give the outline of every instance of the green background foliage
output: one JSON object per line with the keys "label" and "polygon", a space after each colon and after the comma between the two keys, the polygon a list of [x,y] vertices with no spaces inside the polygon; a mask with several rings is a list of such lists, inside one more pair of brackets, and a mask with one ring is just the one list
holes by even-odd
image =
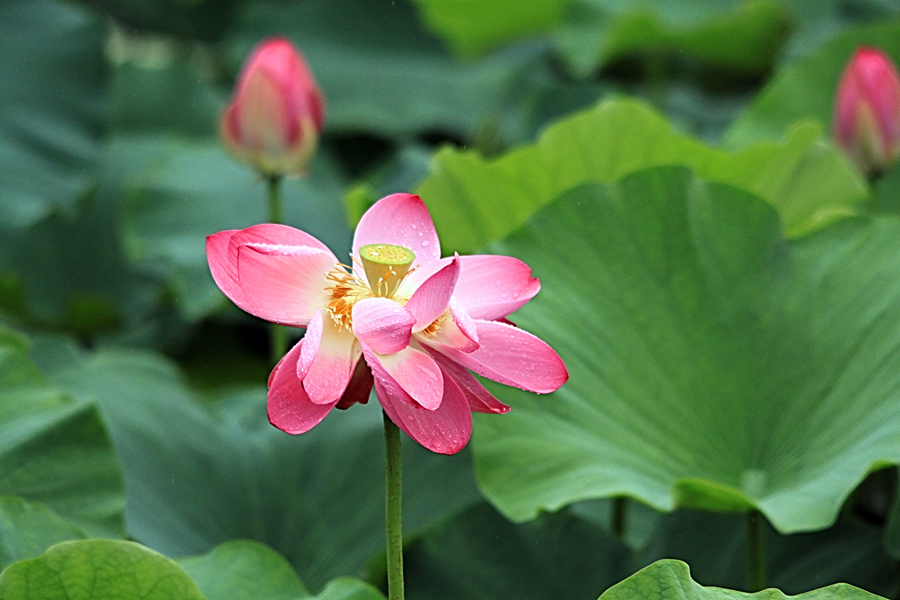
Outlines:
{"label": "green background foliage", "polygon": [[[301,48],[326,99],[326,125],[308,177],[284,181],[285,221],[320,238],[341,258],[347,257],[353,226],[370,203],[391,192],[416,191],[431,210],[446,254],[483,252],[516,255],[542,280],[542,292],[511,319],[560,351],[571,380],[549,397],[490,386],[513,410],[507,415],[477,415],[471,446],[455,457],[436,456],[404,438],[407,597],[413,600],[452,598],[781,598],[786,596],[860,599],[900,593],[900,503],[896,501],[900,403],[900,165],[869,181],[831,142],[834,88],[855,47],[873,44],[900,62],[900,5],[882,0],[560,0],[511,3],[493,0],[9,0],[0,5],[0,569],[0,599],[150,598],[375,600],[383,597],[383,450],[377,401],[337,412],[308,434],[290,437],[267,422],[265,381],[271,366],[267,324],[236,310],[208,276],[204,237],[266,220],[264,182],[220,149],[216,125],[243,59],[266,36],[285,35]],[[749,595],[747,516],[759,515],[770,592]]]}

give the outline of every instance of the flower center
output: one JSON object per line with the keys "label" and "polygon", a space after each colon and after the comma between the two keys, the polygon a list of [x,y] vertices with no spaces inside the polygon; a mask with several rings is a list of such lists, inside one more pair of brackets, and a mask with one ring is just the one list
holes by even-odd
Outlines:
{"label": "flower center", "polygon": [[356,275],[346,270],[342,266],[338,266],[326,275],[326,280],[333,282],[326,290],[332,296],[325,309],[337,326],[348,329],[352,329],[352,310],[355,303],[360,300],[373,295],[368,286]]}
{"label": "flower center", "polygon": [[415,254],[405,247],[386,244],[369,244],[360,248],[359,252],[361,261],[368,280],[373,292],[377,296],[389,298],[395,293],[401,282],[408,272],[415,258]]}
{"label": "flower center", "polygon": [[[338,265],[326,275],[326,280],[332,283],[326,289],[330,297],[325,309],[337,326],[352,331],[352,311],[355,303],[365,298],[378,297],[392,298],[397,290],[404,277],[408,274],[415,255],[412,251],[404,247],[386,244],[370,244],[360,248],[360,261],[368,279],[368,284],[349,267]],[[403,305],[409,298],[393,298]]]}

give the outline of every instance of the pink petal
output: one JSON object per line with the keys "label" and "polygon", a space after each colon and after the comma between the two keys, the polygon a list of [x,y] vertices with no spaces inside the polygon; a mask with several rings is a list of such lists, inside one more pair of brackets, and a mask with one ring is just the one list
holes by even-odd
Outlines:
{"label": "pink petal", "polygon": [[557,390],[568,378],[568,373],[562,360],[551,347],[535,336],[513,326],[493,321],[485,321],[475,320],[480,347],[471,353],[465,353],[449,347],[429,343],[432,347],[462,366],[490,379],[504,384],[539,393],[547,393]]}
{"label": "pink petal", "polygon": [[[207,238],[207,257],[211,273],[218,287],[236,304],[243,309],[252,313],[250,309],[255,303],[247,299],[247,295],[240,285],[238,274],[238,259],[240,248],[247,244],[258,244],[284,246],[299,246],[317,249],[330,253],[327,247],[311,235],[288,226],[271,224],[262,224],[242,230],[229,230],[220,232]],[[332,264],[337,263],[337,259],[332,256]],[[251,295],[257,295],[251,291]]]}
{"label": "pink petal", "polygon": [[329,404],[318,404],[312,403],[303,388],[300,381],[296,376],[296,362],[299,357],[301,344],[297,343],[288,353],[279,364],[270,380],[268,396],[268,414],[270,422],[276,427],[288,433],[297,434],[306,432],[323,420],[331,410],[336,402]]}
{"label": "pink petal", "polygon": [[239,230],[226,230],[207,237],[206,249],[209,268],[214,281],[227,297],[240,307],[243,302],[243,293],[237,280],[237,247],[231,243],[235,235],[241,233]]}
{"label": "pink petal", "polygon": [[434,359],[423,351],[410,347],[392,355],[378,355],[363,345],[363,352],[366,360],[372,370],[376,381],[394,397],[401,398],[412,404],[416,404],[427,410],[436,410],[440,405],[443,394],[443,379],[440,369]]}
{"label": "pink petal", "polygon": [[274,322],[304,327],[316,312],[325,306],[330,298],[326,290],[328,283],[324,276],[335,267],[336,262],[332,252],[305,246],[290,246],[263,244],[245,244],[238,247],[237,268],[238,282],[242,291],[241,303],[233,299],[241,308],[261,318]]}
{"label": "pink petal", "polygon": [[414,405],[408,404],[400,398],[392,395],[375,379],[375,389],[383,408],[390,419],[402,430],[414,440],[431,451],[442,454],[455,454],[464,448],[470,438],[472,429],[472,416],[464,395],[452,378],[448,377],[443,388],[443,398],[439,408],[433,411],[426,410]]}
{"label": "pink petal", "polygon": [[314,357],[303,380],[303,387],[312,402],[318,404],[333,404],[339,400],[347,387],[360,353],[359,346],[354,335],[350,332],[338,326],[329,318],[322,318],[321,339]]}
{"label": "pink petal", "polygon": [[497,414],[504,414],[512,408],[497,399],[473,376],[464,368],[450,359],[435,351],[430,352],[443,371],[445,379],[452,378],[462,391],[467,399],[470,409],[474,412]]}
{"label": "pink petal", "polygon": [[416,320],[413,331],[417,332],[427,327],[442,315],[449,305],[460,270],[458,254],[449,264],[424,281],[421,285],[412,295],[406,305],[406,309],[413,314]]}
{"label": "pink petal", "polygon": [[237,101],[237,107],[240,130],[238,141],[244,148],[270,155],[277,155],[286,149],[292,136],[296,135],[297,121],[290,118],[287,98],[273,76],[261,68],[249,72]]}
{"label": "pink petal", "polygon": [[368,298],[357,302],[353,307],[352,318],[354,335],[373,351],[379,354],[392,354],[408,347],[415,319],[405,307],[395,301],[385,298]]}
{"label": "pink petal", "polygon": [[461,268],[459,278],[454,293],[454,298],[462,304],[474,319],[496,320],[513,312],[528,302],[540,289],[540,283],[538,279],[531,276],[531,269],[523,262],[513,257],[486,255],[461,256]]}
{"label": "pink petal", "polygon": [[447,257],[421,265],[409,272],[403,280],[398,288],[397,295],[409,297],[426,281],[438,272],[450,264],[456,257]]}
{"label": "pink petal", "polygon": [[301,380],[305,378],[319,349],[322,337],[323,325],[323,318],[322,311],[317,311],[311,319],[302,340],[303,344],[296,368],[297,377]]}
{"label": "pink petal", "polygon": [[465,310],[452,298],[449,306],[451,318],[441,322],[440,326],[435,333],[420,336],[428,342],[435,344],[448,346],[467,353],[476,350],[479,346],[476,326]]}
{"label": "pink petal", "polygon": [[249,74],[258,71],[265,71],[278,86],[280,93],[286,97],[293,113],[308,114],[314,120],[317,130],[321,130],[324,118],[321,98],[313,77],[300,52],[285,38],[272,38],[259,45],[242,70],[239,80],[238,96],[241,96],[249,78]]}
{"label": "pink petal", "polygon": [[[270,374],[267,380],[267,388],[271,388],[274,379],[278,371],[291,351],[289,351],[286,355],[281,358],[270,373]],[[295,346],[301,346],[303,342],[302,338]],[[298,351],[302,353],[302,348]]]}
{"label": "pink petal", "polygon": [[359,256],[359,248],[369,244],[388,244],[401,246],[412,250],[416,257],[413,267],[440,259],[440,243],[431,218],[425,205],[419,197],[411,194],[393,194],[378,201],[363,215],[356,229],[352,249],[354,256]]}

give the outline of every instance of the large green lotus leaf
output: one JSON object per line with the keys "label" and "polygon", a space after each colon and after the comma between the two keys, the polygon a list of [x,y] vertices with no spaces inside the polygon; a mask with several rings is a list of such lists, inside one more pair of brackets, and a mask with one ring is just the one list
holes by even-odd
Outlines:
{"label": "large green lotus leaf", "polygon": [[649,0],[572,0],[565,23],[556,33],[556,40],[564,57],[575,75],[586,76],[606,61],[631,53],[652,53],[669,52],[692,56],[715,66],[758,73],[769,67],[781,44],[784,26],[784,12],[777,2],[762,0],[737,3],[730,0],[671,0],[664,2]]}
{"label": "large green lotus leaf", "polygon": [[332,581],[320,595],[314,597],[307,592],[294,571],[279,555],[261,544],[243,541],[230,542],[216,548],[209,554],[176,562],[142,545],[131,542],[104,540],[83,540],[59,543],[39,557],[15,563],[0,575],[0,600],[223,600],[383,600],[383,596],[372,587],[358,580],[343,578]]}
{"label": "large green lotus leaf", "polygon": [[[261,540],[288,558],[311,589],[317,590],[334,576],[359,573],[384,544],[383,505],[384,456],[381,415],[376,402],[333,414],[306,435],[291,436],[273,428],[267,421],[264,388],[231,393],[217,402],[212,412],[187,388],[173,365],[152,354],[108,351],[80,357],[65,346],[51,343],[37,346],[34,351],[59,385],[79,396],[97,397],[124,465],[128,492],[126,515],[128,530],[138,541],[174,557],[210,551],[217,544],[236,538]],[[406,439],[404,444],[405,532],[410,535],[478,499],[468,452],[449,458],[433,454]]]}
{"label": "large green lotus leaf", "polygon": [[36,557],[42,554],[51,546],[60,542],[87,537],[85,532],[47,507],[37,503],[33,503],[16,496],[0,496],[0,571],[17,561]]}
{"label": "large green lotus leaf", "polygon": [[98,21],[73,4],[48,0],[7,0],[0,4],[0,191],[0,228],[17,228],[36,222],[57,207],[71,207],[90,184],[99,150],[98,140],[102,124],[102,102],[105,90],[104,59],[103,55],[104,29]]}
{"label": "large green lotus leaf", "polygon": [[151,550],[133,542],[105,540],[83,540],[58,543],[40,557],[15,563],[0,574],[0,600],[161,600],[205,600],[194,583],[175,562]]}
{"label": "large green lotus leaf", "polygon": [[[803,592],[840,582],[847,583],[887,597],[893,597],[897,589],[898,575],[895,562],[888,556],[880,542],[881,528],[864,522],[850,514],[843,514],[835,525],[822,531],[782,536],[768,526],[763,527],[763,547],[766,558],[767,585],[791,594]],[[693,576],[707,585],[738,589],[747,588],[747,516],[684,510],[663,517],[649,544],[640,557],[640,563],[647,564],[661,558],[675,558],[690,564]]]}
{"label": "large green lotus leaf", "polygon": [[[161,148],[164,158],[149,167],[142,178],[135,182],[125,218],[125,228],[129,253],[135,261],[155,266],[164,273],[179,301],[179,308],[188,319],[198,319],[227,302],[209,275],[205,249],[206,236],[228,229],[240,229],[267,221],[266,184],[249,168],[232,160],[217,142],[178,143],[169,141]],[[349,250],[351,237],[343,211],[342,196],[344,180],[334,161],[321,154],[310,166],[310,176],[304,180],[287,179],[282,181],[284,221],[317,237],[333,249],[337,257],[346,257]]]}
{"label": "large green lotus leaf", "polygon": [[600,600],[773,600],[786,600],[790,598],[801,600],[876,600],[880,597],[847,584],[841,583],[791,597],[776,589],[769,589],[752,594],[712,587],[704,587],[696,583],[691,577],[688,565],[678,560],[661,560],[649,566],[606,591],[600,596]]}
{"label": "large green lotus leaf", "polygon": [[487,504],[480,504],[444,523],[417,540],[405,553],[406,582],[409,596],[421,600],[456,598],[475,600],[590,598],[631,573],[631,554],[624,545],[614,540],[597,525],[566,513],[543,515],[532,523],[512,524]]}
{"label": "large green lotus leaf", "polygon": [[[206,600],[289,600],[312,599],[313,597],[305,588],[294,570],[283,557],[266,546],[257,542],[238,540],[222,544],[206,555],[178,560],[179,564],[198,586]],[[318,600],[383,600],[382,594],[367,584],[353,578],[339,578],[328,583],[322,593],[314,597]]]}
{"label": "large green lotus leaf", "polygon": [[516,3],[515,10],[510,10],[510,5],[504,0],[413,0],[419,8],[426,23],[461,55],[472,55],[521,37],[548,31],[556,25],[565,13],[569,0],[525,0]]}
{"label": "large green lotus leaf", "polygon": [[631,172],[658,165],[685,165],[709,180],[730,184],[757,194],[777,207],[789,236],[800,235],[848,213],[866,196],[865,186],[850,165],[834,150],[817,141],[819,130],[812,126],[797,127],[779,144],[761,144],[735,154],[707,146],[672,129],[657,113],[633,101],[618,100],[601,103],[592,110],[565,119],[548,128],[535,144],[516,149],[499,158],[486,161],[476,153],[445,148],[434,159],[431,176],[417,189],[430,208],[444,247],[468,254],[506,235],[524,223],[529,216],[565,190],[590,182],[611,182]]}
{"label": "large green lotus leaf", "polygon": [[221,544],[206,555],[182,559],[177,562],[198,586],[206,600],[294,600],[310,596],[292,567],[283,557],[266,546],[257,542],[238,540]]}
{"label": "large green lotus leaf", "polygon": [[316,600],[384,600],[384,596],[380,592],[370,585],[356,579],[348,577],[340,577],[329,582],[328,584],[319,595],[315,596]]}
{"label": "large green lotus leaf", "polygon": [[843,500],[870,469],[900,461],[900,396],[900,347],[895,332],[900,325],[900,279],[894,266],[900,251],[900,220],[849,219],[795,242],[785,242],[772,206],[736,188],[701,181],[683,168],[659,168],[636,173],[611,186],[591,185],[566,193],[490,252],[521,257],[542,281],[541,295],[511,318],[555,347],[568,365],[571,379],[551,397],[503,393],[515,409],[502,419],[476,419],[476,467],[483,490],[504,513],[517,520],[582,499],[627,494],[667,512],[677,506],[741,512],[757,507],[782,533],[819,529],[832,524]]}
{"label": "large green lotus leaf", "polygon": [[835,92],[841,74],[857,47],[865,45],[878,47],[892,57],[894,61],[900,63],[900,22],[893,21],[849,29],[810,55],[794,62],[780,71],[760,93],[756,99],[732,126],[725,138],[730,145],[741,147],[764,140],[778,140],[797,121],[813,119],[830,128],[833,118]]}
{"label": "large green lotus leaf", "polygon": [[473,139],[476,135],[496,126],[514,112],[519,114],[528,79],[542,68],[544,46],[519,48],[472,62],[462,62],[454,58],[422,25],[410,0],[359,2],[355,0],[331,0],[327,2],[310,2],[299,0],[258,0],[244,5],[231,45],[234,70],[258,41],[274,34],[286,35],[296,42],[306,57],[325,96],[327,132],[370,133],[406,141],[413,136],[431,132]]}
{"label": "large green lotus leaf", "polygon": [[74,402],[72,398],[50,385],[34,363],[25,355],[25,341],[0,327],[0,494],[19,496],[31,502],[41,502],[92,535],[114,537],[123,535],[122,514],[124,495],[120,466],[96,406]]}

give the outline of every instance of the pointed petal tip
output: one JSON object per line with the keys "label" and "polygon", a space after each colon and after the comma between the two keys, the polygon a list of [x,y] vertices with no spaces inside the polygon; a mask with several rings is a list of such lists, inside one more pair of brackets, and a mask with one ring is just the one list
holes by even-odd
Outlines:
{"label": "pointed petal tip", "polygon": [[427,449],[438,454],[451,455],[460,452],[467,444],[471,436],[472,428],[472,419],[471,412],[462,393],[456,385],[452,383],[445,388],[445,397],[439,409],[435,411],[428,411],[418,406],[406,403],[401,398],[391,396],[379,382],[377,376],[374,385],[378,399],[389,418],[412,439]]}
{"label": "pointed petal tip", "polygon": [[274,370],[270,379],[270,388],[268,392],[267,412],[270,423],[277,428],[291,434],[300,434],[310,430],[325,418],[337,402],[326,405],[313,404],[303,388],[301,382],[296,376],[296,362],[299,358],[301,346],[298,342],[285,356]]}
{"label": "pointed petal tip", "polygon": [[354,256],[358,256],[360,248],[369,244],[378,243],[398,245],[410,249],[416,256],[413,267],[430,263],[440,258],[440,243],[431,217],[425,204],[419,196],[406,193],[398,193],[384,197],[371,206],[362,217],[357,226],[352,247]]}
{"label": "pointed petal tip", "polygon": [[433,345],[433,349],[441,353],[448,359],[489,379],[535,393],[544,394],[555,391],[568,380],[568,371],[560,356],[547,344],[536,336],[508,324],[497,321],[475,320],[480,347],[472,353],[465,353],[447,346]]}

